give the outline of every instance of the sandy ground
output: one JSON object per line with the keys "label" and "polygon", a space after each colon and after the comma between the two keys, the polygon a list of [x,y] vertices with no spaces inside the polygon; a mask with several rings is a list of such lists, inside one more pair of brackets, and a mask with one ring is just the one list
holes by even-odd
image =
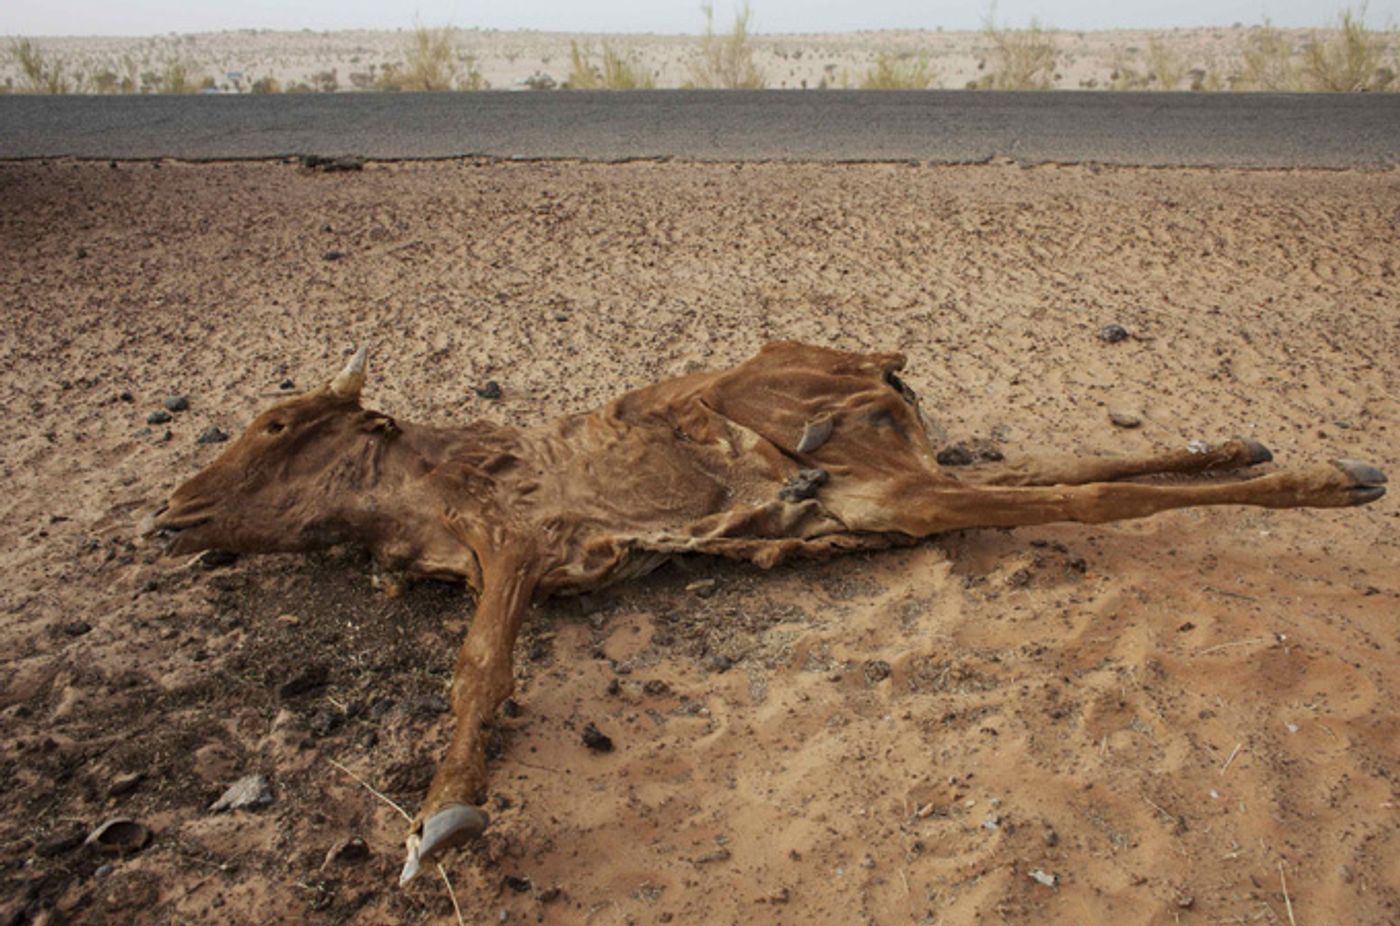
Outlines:
{"label": "sandy ground", "polygon": [[[413,31],[275,32],[267,29],[145,37],[35,37],[41,50],[67,62],[70,77],[77,71],[92,77],[106,70],[139,84],[142,73],[163,71],[173,61],[185,62],[194,75],[212,77],[222,90],[247,92],[258,79],[272,77],[284,88],[300,83],[323,88],[319,75],[332,77],[338,90],[372,89],[386,66],[404,61]],[[961,89],[996,67],[992,42],[984,32],[890,30],[826,34],[752,34],[751,46],[767,87],[775,89],[857,88],[882,54],[907,61],[926,60],[933,87]],[[452,40],[463,71],[475,68],[492,90],[524,89],[531,78],[547,77],[560,85],[570,77],[572,46],[576,43],[598,63],[605,44],[665,88],[680,87],[692,79],[691,64],[700,45],[698,35],[618,35],[455,29]],[[1179,90],[1190,89],[1194,79],[1228,81],[1253,30],[1250,26],[1188,28],[1163,30],[1053,31],[1049,36],[1059,53],[1053,85],[1058,89],[1103,89],[1126,69],[1143,74],[1153,72],[1155,60],[1180,69]],[[1283,31],[1296,51],[1326,30],[1290,29]],[[0,54],[0,88],[7,79],[19,81],[18,63]],[[1165,50],[1165,57],[1148,58],[1154,44]],[[715,25],[723,33],[733,24],[722,20]]]}
{"label": "sandy ground", "polygon": [[[284,381],[314,386],[359,342],[375,347],[367,401],[396,416],[448,424],[479,417],[524,424],[593,406],[630,385],[739,359],[778,336],[910,354],[909,380],[954,440],[990,438],[1012,459],[1049,451],[1123,452],[1245,433],[1269,444],[1280,466],[1345,454],[1400,472],[1400,175],[1394,172],[1245,172],[1071,168],[431,162],[328,175],[284,164],[33,163],[0,165],[0,408],[13,427],[0,448],[0,923],[453,923],[451,902],[438,881],[396,889],[403,821],[329,762],[335,759],[412,811],[448,729],[445,687],[471,605],[459,588],[425,583],[392,600],[372,590],[357,553],[244,559],[212,571],[170,560],[134,542],[137,517],[218,451],[195,440],[210,425],[236,432]],[[773,570],[693,559],[602,595],[541,605],[519,643],[516,698],[492,760],[493,824],[484,842],[447,860],[468,923],[1395,923],[1400,915],[1397,504],[1342,511],[1190,510],[1117,525],[967,532],[907,550]],[[129,857],[104,858],[76,843],[97,822],[120,815],[152,828],[152,843]],[[256,771],[272,782],[270,806],[218,815],[206,809],[234,779]],[[591,721],[617,743],[611,755],[588,752],[579,734]],[[146,417],[179,394],[191,407],[154,426]],[[1113,428],[1108,409],[1141,414],[1140,430]],[[346,837],[363,837],[368,858],[330,852]],[[1095,336],[1109,322],[1133,334],[1117,345]],[[492,378],[505,392],[493,403],[472,390]]]}

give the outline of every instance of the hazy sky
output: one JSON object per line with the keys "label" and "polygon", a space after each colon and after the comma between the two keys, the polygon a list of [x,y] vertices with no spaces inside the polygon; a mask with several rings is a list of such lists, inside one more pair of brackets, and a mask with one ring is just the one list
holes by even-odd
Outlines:
{"label": "hazy sky", "polygon": [[[423,0],[407,3],[361,0],[303,0],[291,4],[278,0],[165,0],[0,0],[0,35],[166,34],[248,28],[298,29],[395,28],[411,26],[416,16],[423,24],[481,28],[616,32],[698,32],[703,26],[699,0],[523,0],[490,3]],[[1252,24],[1269,19],[1277,26],[1317,26],[1332,21],[1340,5],[1313,0],[1185,0],[1001,0],[997,21],[1018,26],[1037,16],[1044,25],[1067,29]],[[893,0],[753,0],[753,32],[820,32],[899,28],[975,29],[981,25],[989,7],[984,3],[944,5]],[[1400,0],[1372,0],[1366,20],[1375,27],[1400,22]],[[732,0],[716,0],[717,19],[722,28],[730,22],[735,7]]]}

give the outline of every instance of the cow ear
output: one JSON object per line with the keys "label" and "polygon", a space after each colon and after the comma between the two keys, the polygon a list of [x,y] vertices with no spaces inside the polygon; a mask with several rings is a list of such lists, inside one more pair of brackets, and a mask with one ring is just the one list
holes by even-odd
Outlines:
{"label": "cow ear", "polygon": [[358,351],[354,354],[342,371],[336,375],[329,385],[330,392],[338,397],[347,398],[358,398],[364,385],[367,365],[367,346],[361,346]]}

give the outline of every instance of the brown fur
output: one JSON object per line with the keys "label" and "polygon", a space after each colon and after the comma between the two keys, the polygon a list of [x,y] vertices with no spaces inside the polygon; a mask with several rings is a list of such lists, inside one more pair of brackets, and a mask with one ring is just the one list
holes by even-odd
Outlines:
{"label": "brown fur", "polygon": [[456,665],[452,690],[456,731],[422,806],[416,826],[441,808],[485,799],[485,731],[512,687],[511,647],[532,599],[583,591],[642,574],[676,553],[710,553],[771,566],[792,555],[819,556],[904,543],[944,531],[1065,521],[1097,522],[1138,517],[1189,505],[1244,504],[1279,508],[1356,505],[1381,497],[1383,475],[1362,463],[1324,464],[1237,481],[1165,486],[1113,481],[1161,472],[1190,473],[1246,467],[1270,458],[1260,445],[1237,439],[1200,452],[1179,451],[1152,457],[973,467],[954,475],[937,464],[916,396],[896,375],[905,362],[899,354],[862,355],[781,342],[731,370],[682,377],[624,395],[601,410],[522,430],[481,422],[451,430],[401,423],[360,407],[358,381],[349,395],[332,384],[264,411],[218,459],[175,492],[157,524],[175,534],[175,551],[215,548],[247,552],[307,550],[341,542],[364,543],[388,569],[465,579],[479,594],[476,615]]}

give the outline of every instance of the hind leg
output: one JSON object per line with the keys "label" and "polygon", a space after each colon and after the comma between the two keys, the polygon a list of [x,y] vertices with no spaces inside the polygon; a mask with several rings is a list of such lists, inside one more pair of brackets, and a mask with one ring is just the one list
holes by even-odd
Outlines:
{"label": "hind leg", "polygon": [[1116,458],[1065,457],[980,465],[957,471],[957,479],[965,484],[988,486],[1031,486],[1076,485],[1112,481],[1139,476],[1168,473],[1186,474],[1233,470],[1272,461],[1271,452],[1258,442],[1237,438],[1218,444],[1192,449],[1184,448],[1151,455]]}

